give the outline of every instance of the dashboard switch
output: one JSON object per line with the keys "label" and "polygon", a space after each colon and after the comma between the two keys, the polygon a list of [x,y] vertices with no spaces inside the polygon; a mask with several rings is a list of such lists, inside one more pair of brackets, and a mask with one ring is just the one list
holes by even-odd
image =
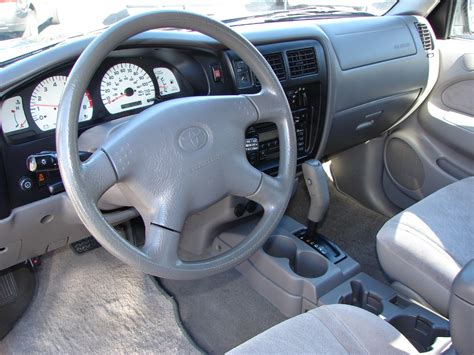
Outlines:
{"label": "dashboard switch", "polygon": [[[28,171],[37,173],[42,172],[53,171],[58,170],[58,164],[57,153],[54,151],[44,151],[39,153],[28,156],[26,163]],[[89,152],[81,151],[79,153],[79,157],[82,162],[86,160],[93,154]]]}
{"label": "dashboard switch", "polygon": [[58,164],[56,152],[40,152],[42,153],[30,155],[27,159],[27,167],[30,172],[36,172],[56,170],[58,169]]}
{"label": "dashboard switch", "polygon": [[58,182],[54,183],[48,186],[49,191],[51,195],[55,195],[61,193],[65,191],[64,185],[61,180]]}
{"label": "dashboard switch", "polygon": [[220,66],[219,65],[215,65],[211,67],[212,71],[213,79],[215,83],[218,83],[222,81],[222,71]]}
{"label": "dashboard switch", "polygon": [[21,190],[26,192],[31,190],[33,186],[33,182],[31,178],[25,176],[19,179],[19,186]]}

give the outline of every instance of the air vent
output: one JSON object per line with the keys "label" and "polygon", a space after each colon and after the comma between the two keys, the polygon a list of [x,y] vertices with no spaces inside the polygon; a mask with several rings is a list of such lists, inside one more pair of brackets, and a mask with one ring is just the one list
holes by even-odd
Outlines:
{"label": "air vent", "polygon": [[427,25],[422,23],[416,22],[415,25],[419,34],[421,40],[425,51],[432,50],[434,49],[434,46],[432,38],[428,28]]}
{"label": "air vent", "polygon": [[314,48],[310,47],[296,50],[288,51],[287,54],[289,68],[291,77],[299,77],[313,74],[317,74],[318,70],[316,56]]}
{"label": "air vent", "polygon": [[[274,53],[270,54],[267,54],[263,55],[273,70],[275,74],[280,81],[282,81],[286,79],[286,73],[283,61],[282,54],[280,53]],[[255,85],[260,85],[260,83],[257,77],[255,77]]]}

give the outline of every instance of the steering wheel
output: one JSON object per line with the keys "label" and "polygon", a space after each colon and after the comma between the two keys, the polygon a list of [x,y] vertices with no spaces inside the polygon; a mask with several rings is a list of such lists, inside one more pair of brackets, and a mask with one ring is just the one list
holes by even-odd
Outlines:
{"label": "steering wheel", "polygon": [[[290,197],[296,169],[296,139],[292,115],[284,91],[268,63],[250,42],[222,23],[201,15],[180,11],[154,11],[128,18],[114,25],[95,38],[79,57],[69,76],[59,109],[56,139],[60,171],[67,194],[80,219],[89,231],[107,250],[125,263],[133,266],[148,274],[171,279],[197,279],[228,270],[247,259],[261,246],[278,224],[284,213]],[[168,27],[193,30],[213,38],[234,51],[260,79],[261,90],[258,94],[177,98],[152,106],[134,117],[112,136],[84,162],[80,161],[78,153],[78,116],[83,95],[99,64],[126,39],[147,30]],[[182,261],[178,252],[180,233],[188,215],[212,205],[228,195],[243,196],[260,204],[264,210],[263,216],[248,237],[232,249],[215,257],[199,261]],[[145,244],[140,249],[125,241],[106,220],[97,206],[99,198],[115,184],[140,214],[145,224]],[[280,144],[280,163],[277,177],[272,177],[259,171],[247,161],[245,147],[245,130],[256,122],[273,122],[277,125]]]}

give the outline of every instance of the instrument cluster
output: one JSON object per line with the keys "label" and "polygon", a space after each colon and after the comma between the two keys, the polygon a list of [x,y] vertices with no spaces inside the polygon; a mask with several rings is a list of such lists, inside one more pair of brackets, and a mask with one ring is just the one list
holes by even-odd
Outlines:
{"label": "instrument cluster", "polygon": [[[104,121],[136,113],[158,102],[177,97],[193,95],[192,90],[177,70],[167,63],[145,58],[118,58],[105,61],[98,70],[84,94],[78,118],[80,127],[91,125]],[[31,83],[12,96],[0,102],[0,120],[4,134],[7,138],[12,140],[35,136],[54,134],[60,102],[67,80],[67,76],[72,67],[67,67]]]}

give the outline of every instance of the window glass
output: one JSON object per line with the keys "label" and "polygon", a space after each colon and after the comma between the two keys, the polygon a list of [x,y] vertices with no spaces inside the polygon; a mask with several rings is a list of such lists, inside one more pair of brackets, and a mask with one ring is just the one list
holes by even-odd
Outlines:
{"label": "window glass", "polygon": [[459,0],[456,4],[451,31],[451,37],[460,37],[465,38],[474,39],[474,0]]}

